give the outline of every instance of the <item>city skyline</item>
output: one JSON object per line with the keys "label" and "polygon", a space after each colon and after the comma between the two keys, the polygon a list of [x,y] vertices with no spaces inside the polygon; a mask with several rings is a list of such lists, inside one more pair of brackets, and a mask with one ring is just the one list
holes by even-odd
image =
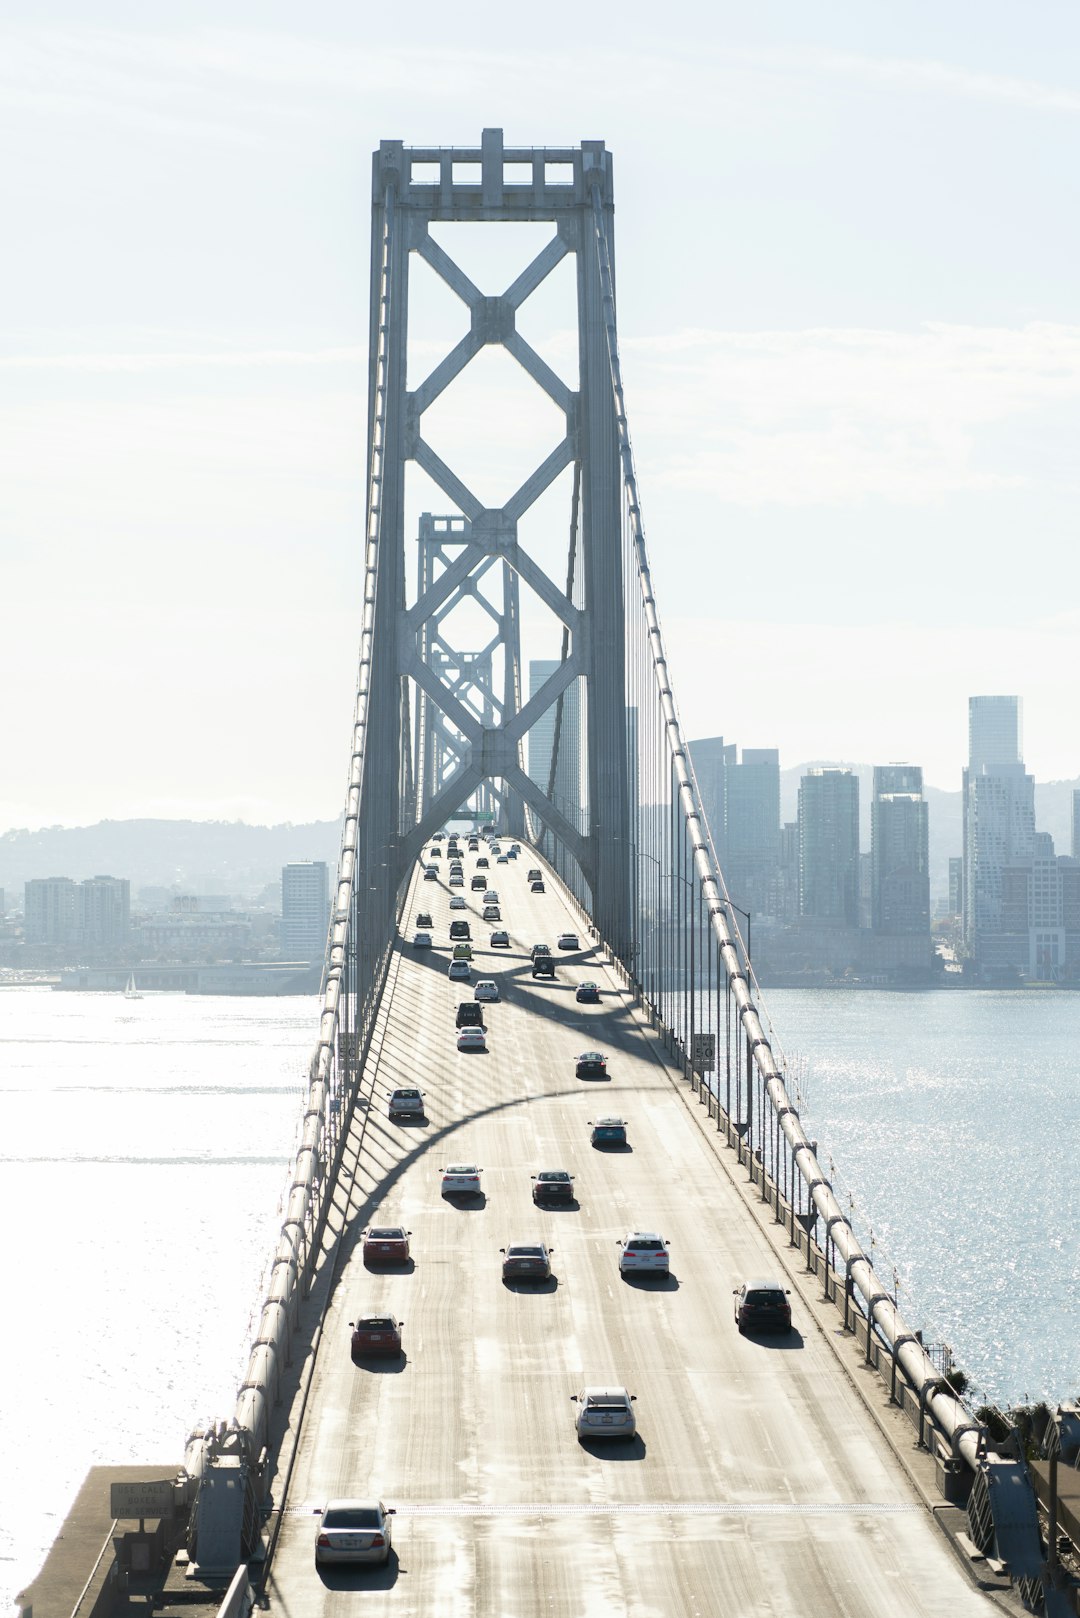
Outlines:
{"label": "city skyline", "polygon": [[[122,0],[102,0],[89,26],[75,9],[13,3],[0,27],[0,109],[7,150],[25,155],[0,176],[10,238],[0,379],[0,560],[7,613],[0,648],[0,830],[155,815],[277,824],[337,815],[346,774],[360,619],[370,153],[381,140],[476,142],[482,124],[503,124],[509,143],[603,138],[614,153],[620,338],[652,563],[675,689],[687,734],[732,734],[801,763],[918,759],[928,786],[955,790],[966,753],[965,704],[970,692],[1016,691],[1026,699],[1025,760],[1039,782],[1077,778],[1078,610],[1057,582],[1071,577],[1080,399],[1080,219],[1062,205],[1080,108],[1080,15],[1051,5],[1039,30],[963,1],[950,13],[916,3],[899,19],[843,1],[825,16],[783,1],[767,13],[685,2],[664,17],[630,0],[611,62],[608,22],[555,2],[541,51],[524,16],[506,15],[497,45],[426,0],[376,31],[340,0],[300,20],[277,0],[194,0],[141,15]],[[545,416],[494,369],[475,424],[497,495]],[[528,333],[555,368],[568,364],[565,310],[540,301]],[[511,228],[480,280],[498,292],[520,264]],[[437,422],[439,446],[456,457],[463,431],[451,414]],[[526,619],[524,658],[553,655]],[[717,649],[722,649],[727,707],[716,711]],[[694,252],[669,252],[692,223]]]}

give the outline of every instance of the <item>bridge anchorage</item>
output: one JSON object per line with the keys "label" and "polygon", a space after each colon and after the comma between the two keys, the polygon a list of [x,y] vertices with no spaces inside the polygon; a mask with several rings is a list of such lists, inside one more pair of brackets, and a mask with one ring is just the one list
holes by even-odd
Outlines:
{"label": "bridge anchorage", "polygon": [[[1060,1581],[1022,1458],[997,1449],[946,1385],[840,1208],[784,1082],[784,1056],[759,1005],[753,969],[714,851],[677,712],[653,588],[622,379],[615,315],[612,160],[603,142],[547,149],[505,147],[500,129],[488,129],[477,148],[412,148],[386,141],[373,156],[367,517],[361,653],[340,865],[327,948],[324,1001],[298,1152],[268,1292],[232,1423],[192,1437],[186,1471],[190,1549],[200,1567],[230,1574],[261,1555],[271,1476],[282,1463],[274,1412],[286,1368],[311,1327],[301,1306],[313,1286],[350,1126],[370,1100],[369,1062],[415,863],[430,835],[458,814],[484,819],[546,853],[567,906],[584,922],[693,1099],[701,1126],[721,1138],[746,1201],[805,1266],[806,1286],[842,1312],[842,1326],[890,1404],[905,1412],[949,1499],[967,1501],[970,1551],[1006,1567],[1029,1606],[1059,1612]],[[467,472],[433,447],[439,402],[486,349],[516,361],[558,419],[558,436],[499,505],[482,500]],[[549,227],[543,243],[500,293],[483,292],[459,262],[461,231],[490,224]],[[571,273],[576,377],[567,382],[522,334],[528,302],[565,263]],[[412,342],[409,310],[423,270],[451,294],[466,330],[431,365],[426,344]],[[558,656],[533,660],[528,694],[522,652],[538,620],[525,609],[524,594],[552,628]],[[482,461],[485,448],[459,431],[459,449]],[[555,535],[564,566],[554,578]]]}

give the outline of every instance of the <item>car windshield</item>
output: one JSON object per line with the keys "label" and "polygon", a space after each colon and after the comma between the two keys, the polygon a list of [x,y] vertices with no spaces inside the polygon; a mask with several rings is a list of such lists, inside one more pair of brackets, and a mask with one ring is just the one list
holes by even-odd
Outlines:
{"label": "car windshield", "polygon": [[419,1099],[420,1095],[419,1091],[415,1089],[401,1089],[395,1092],[395,1098],[400,1101],[410,1101]]}
{"label": "car windshield", "polygon": [[747,1292],[746,1297],[746,1303],[756,1306],[771,1305],[778,1303],[783,1295],[780,1289],[758,1289]]}
{"label": "car windshield", "polygon": [[472,1165],[452,1165],[446,1170],[447,1174],[461,1176],[471,1176],[477,1173],[476,1167]]}
{"label": "car windshield", "polygon": [[322,1520],[324,1528],[349,1529],[376,1529],[381,1527],[381,1521],[378,1509],[374,1507],[339,1507],[324,1512]]}
{"label": "car windshield", "polygon": [[626,1409],[626,1401],[617,1398],[604,1397],[600,1398],[589,1398],[587,1407],[592,1412],[610,1413],[615,1412],[624,1413]]}
{"label": "car windshield", "polygon": [[538,1176],[539,1180],[547,1182],[566,1182],[570,1178],[569,1174],[563,1171],[553,1171],[551,1172],[541,1172]]}
{"label": "car windshield", "polygon": [[661,1240],[654,1238],[638,1238],[630,1237],[626,1245],[641,1251],[654,1251],[661,1250],[664,1244]]}
{"label": "car windshield", "polygon": [[385,1331],[395,1329],[395,1321],[390,1317],[370,1317],[365,1319],[357,1320],[356,1329],[363,1331]]}
{"label": "car windshield", "polygon": [[386,1227],[384,1228],[372,1228],[369,1234],[371,1240],[404,1240],[405,1232],[403,1227]]}

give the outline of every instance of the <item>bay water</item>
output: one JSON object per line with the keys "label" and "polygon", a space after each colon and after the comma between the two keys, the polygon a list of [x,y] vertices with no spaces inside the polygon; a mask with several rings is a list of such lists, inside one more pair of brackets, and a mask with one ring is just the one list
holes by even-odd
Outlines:
{"label": "bay water", "polygon": [[[0,1469],[0,1614],[37,1571],[89,1466],[102,1463],[161,1463],[163,1477],[180,1467],[186,1434],[200,1419],[230,1417],[275,1237],[317,1028],[318,1001],[310,997],[264,999],[55,993],[46,989],[0,989],[0,1188],[9,1214],[7,1307],[0,1415],[7,1464]],[[804,1122],[855,1226],[926,1341],[947,1341],[982,1398],[1002,1403],[1080,1396],[1080,1194],[1075,1147],[1080,1134],[1080,997],[1062,993],[783,991],[764,996]]]}

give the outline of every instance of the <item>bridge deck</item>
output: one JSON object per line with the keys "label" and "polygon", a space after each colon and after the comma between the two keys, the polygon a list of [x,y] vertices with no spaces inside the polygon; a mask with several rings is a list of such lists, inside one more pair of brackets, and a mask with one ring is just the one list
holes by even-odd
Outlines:
{"label": "bridge deck", "polygon": [[[408,939],[418,909],[434,912],[436,949],[420,953],[405,944],[393,971],[390,1009],[378,1053],[377,1094],[416,1081],[426,1090],[427,1124],[391,1124],[379,1100],[354,1120],[345,1254],[332,1290],[267,1592],[271,1606],[298,1618],[348,1613],[362,1591],[365,1610],[457,1618],[566,1618],[738,1613],[960,1617],[985,1610],[846,1377],[792,1276],[794,1328],[790,1338],[741,1338],[733,1325],[731,1288],[743,1277],[776,1272],[775,1254],[746,1213],[720,1153],[701,1129],[616,983],[593,951],[558,960],[556,983],[530,978],[529,946],[578,925],[556,892],[530,896],[523,861],[491,869],[513,948],[490,951],[477,895],[466,894],[476,950],[474,976],[494,976],[504,998],[488,1009],[489,1054],[457,1053],[453,1009],[471,990],[447,980],[449,897],[443,883],[414,882],[403,931]],[[329,1496],[374,1494],[396,1507],[393,1554],[388,1568],[315,1570],[315,1508]],[[625,1383],[637,1396],[638,1440],[608,1449],[578,1445],[570,1395],[587,1382]],[[401,1365],[353,1366],[348,1320],[382,1310],[403,1317],[406,1356]],[[651,1284],[619,1279],[616,1240],[632,1228],[659,1229],[671,1242],[671,1279]],[[555,1284],[548,1290],[510,1290],[500,1282],[500,1246],[541,1238],[554,1246]],[[415,1264],[408,1273],[365,1270],[357,1235],[372,1220],[410,1227]],[[541,1212],[531,1204],[530,1174],[546,1166],[575,1173],[578,1207]],[[470,1159],[484,1168],[482,1203],[456,1207],[440,1198],[440,1165]],[[632,1151],[607,1154],[590,1147],[587,1121],[610,1111],[627,1117]],[[610,1056],[610,1082],[576,1080],[574,1055],[594,1046]],[[576,1004],[573,986],[588,977],[602,984],[601,1005]]]}

